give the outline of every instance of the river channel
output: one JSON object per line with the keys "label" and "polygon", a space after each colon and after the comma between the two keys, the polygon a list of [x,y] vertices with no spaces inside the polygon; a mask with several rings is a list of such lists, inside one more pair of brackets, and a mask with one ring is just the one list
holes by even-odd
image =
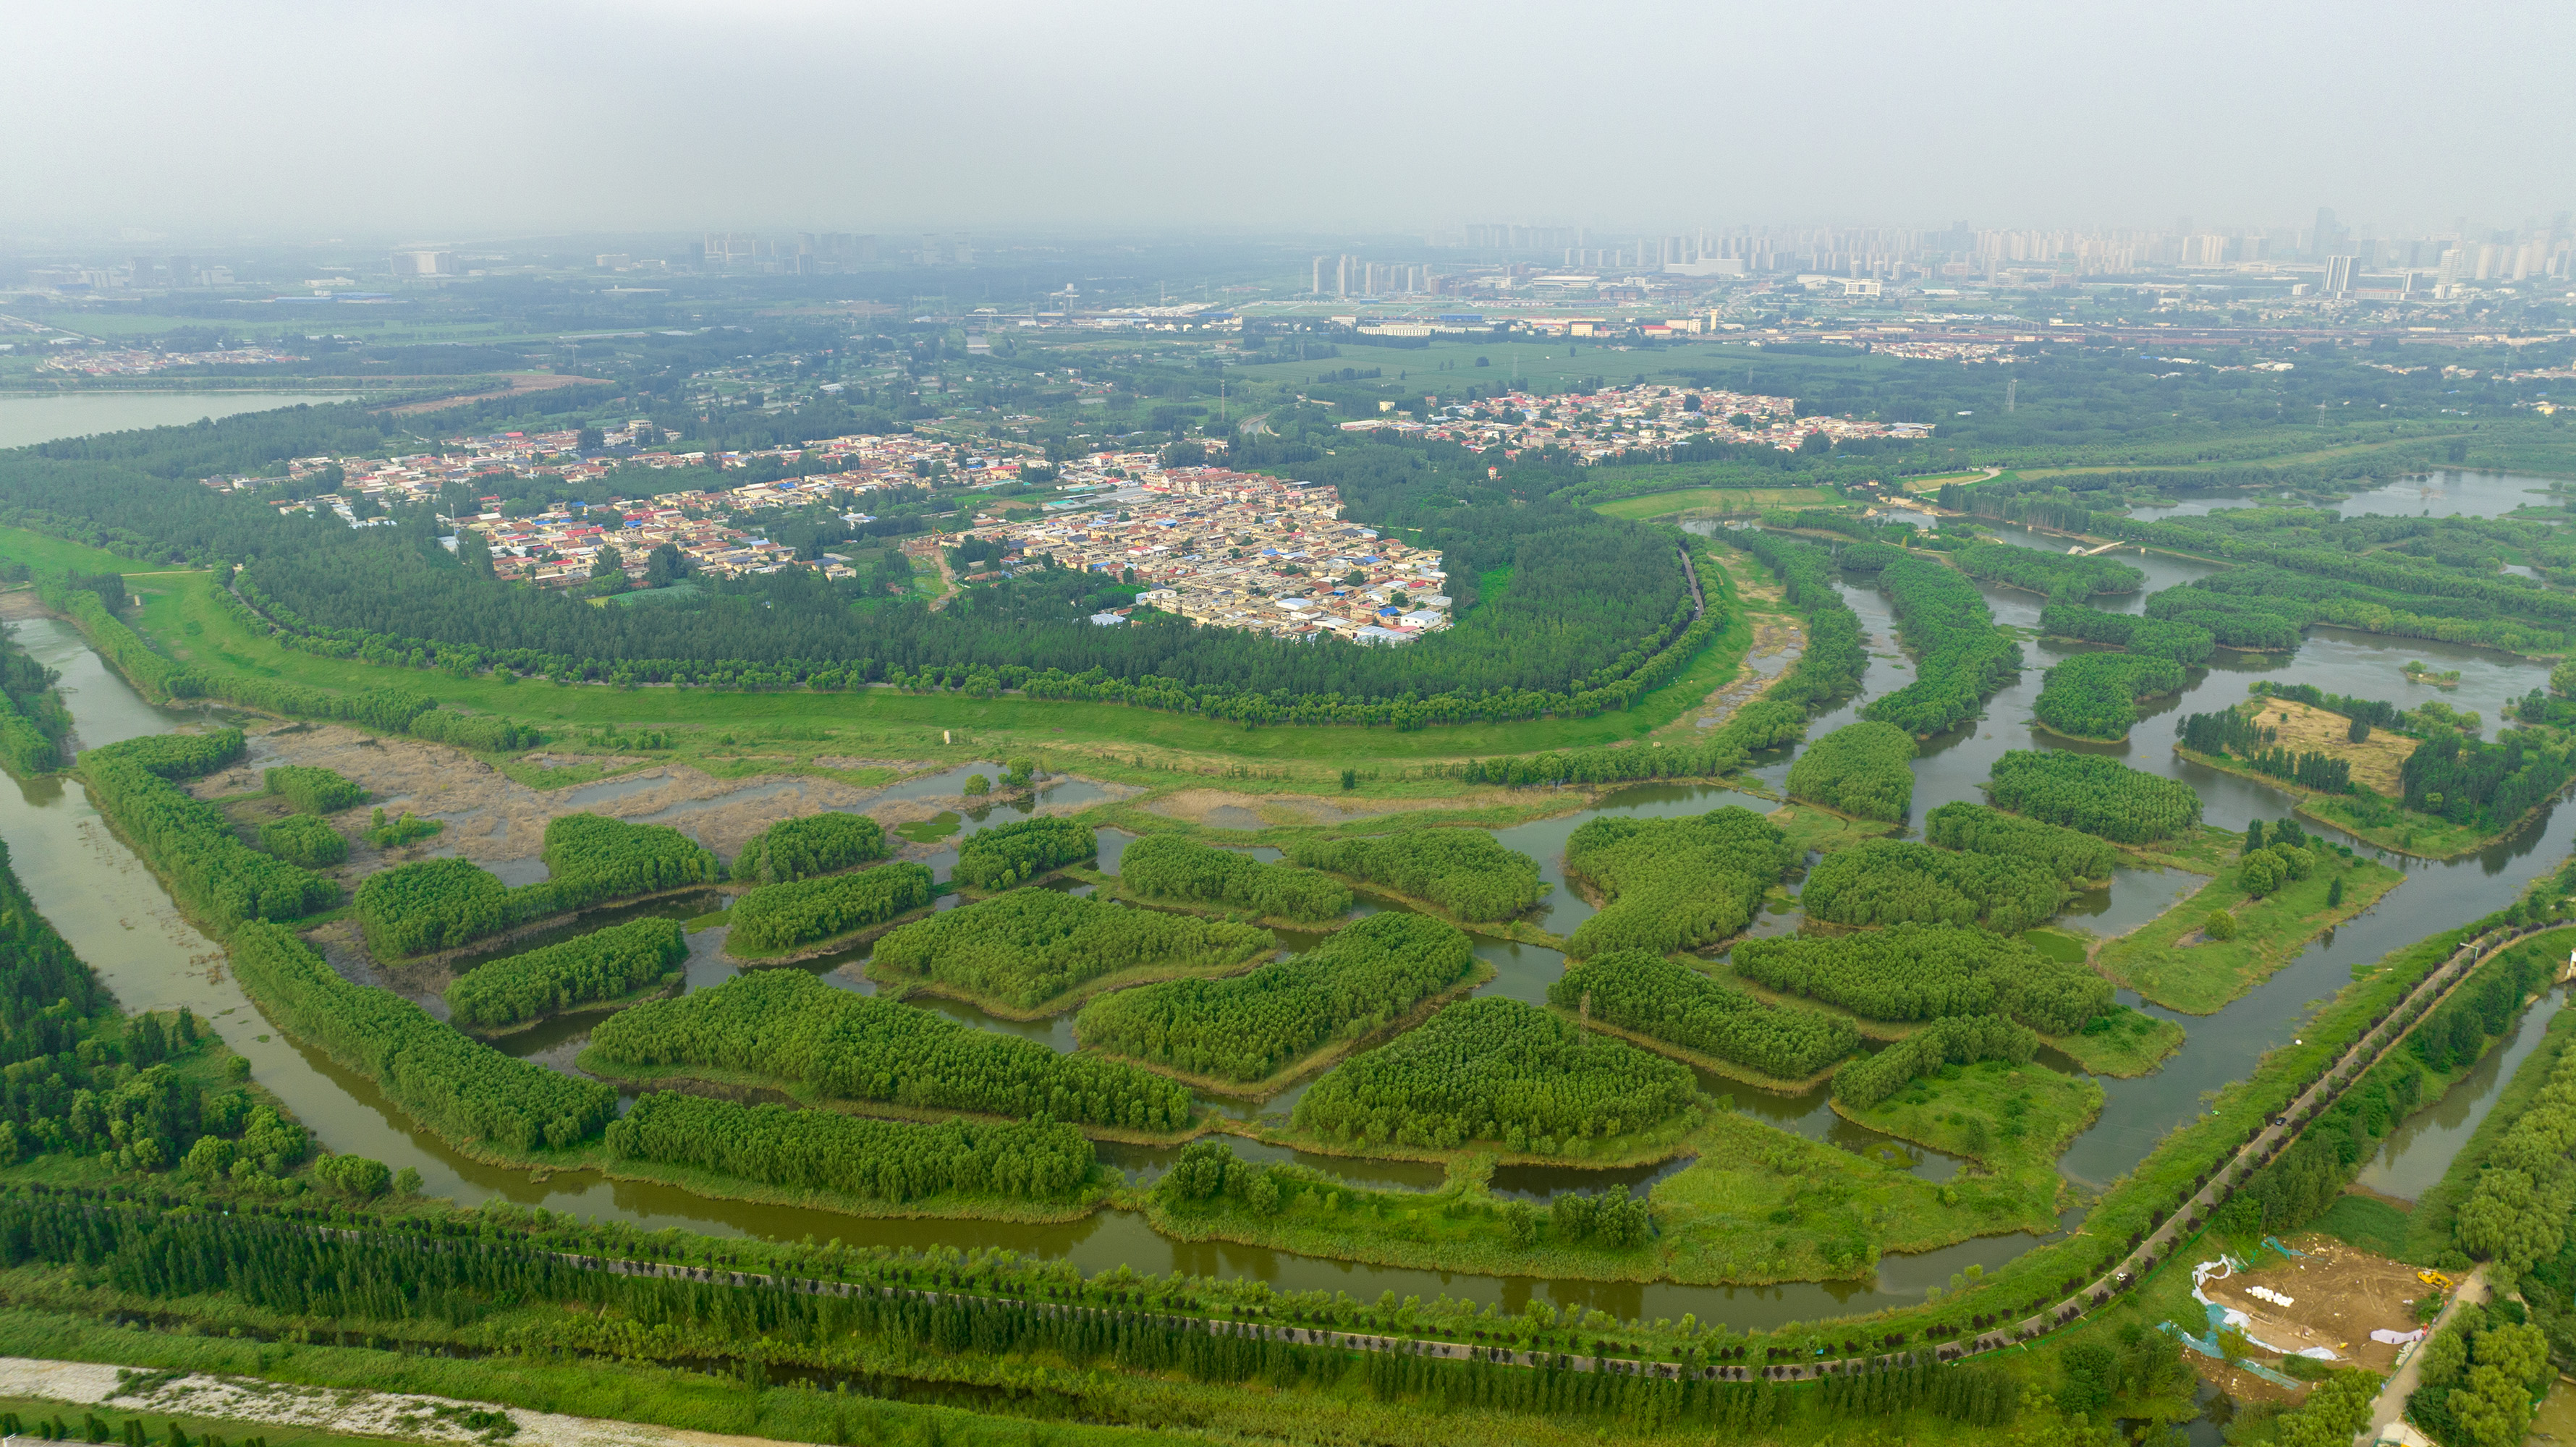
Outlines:
{"label": "river channel", "polygon": [[[1921,1255],[1885,1257],[1872,1281],[1733,1288],[1547,1281],[1375,1267],[1218,1243],[1195,1245],[1161,1239],[1135,1213],[1105,1212],[1069,1225],[861,1219],[830,1212],[710,1200],[669,1188],[564,1172],[544,1181],[470,1161],[404,1121],[369,1084],[273,1032],[231,980],[220,951],[180,917],[148,871],[106,829],[76,781],[0,786],[0,836],[39,907],[130,1008],[192,1006],[332,1148],[419,1169],[427,1192],[469,1204],[494,1197],[645,1226],[917,1247],[1006,1248],[1102,1268],[1247,1276],[1284,1288],[1452,1297],[1516,1307],[1530,1297],[1632,1317],[1697,1317],[1747,1330],[1914,1301],[1968,1265],[1996,1266],[2035,1243],[2028,1234],[1986,1238]],[[2576,809],[2553,807],[2483,853],[2441,863],[2383,855],[2408,881],[2215,1016],[2178,1016],[2188,1031],[2182,1053],[2142,1080],[2103,1080],[2107,1107],[2060,1162],[2079,1190],[2096,1191],[2133,1166],[2165,1131],[2198,1113],[2205,1089],[2245,1076],[2263,1051],[2289,1040],[2312,1006],[2348,983],[2352,967],[2509,902],[2576,842]],[[2213,823],[2229,828],[2287,813],[2290,801],[2269,788],[2184,763],[2170,752],[2177,718],[2242,700],[2249,682],[2269,675],[2408,706],[2434,696],[2498,722],[2501,703],[2545,682],[2546,666],[2486,650],[2317,629],[2295,659],[2223,653],[2175,699],[2157,700],[2127,743],[2097,749],[2195,786]],[[1983,720],[1926,744],[1918,763],[1914,818],[1951,799],[1975,799],[1995,757],[2007,749],[2060,746],[2029,722],[2042,671],[2069,650],[2027,639],[2028,673],[1992,699]],[[96,746],[206,717],[147,705],[64,624],[40,617],[12,624],[17,640],[61,674],[82,746]],[[1552,890],[1542,923],[1562,935],[1591,912],[1562,880],[1563,840],[1594,812],[1681,816],[1736,802],[1768,810],[1769,802],[1722,788],[1661,785],[1622,790],[1587,808],[1498,833],[1503,842],[1539,858]],[[1769,1122],[1942,1180],[1961,1163],[1842,1123],[1817,1092],[1790,1099],[1710,1076],[1706,1088]],[[2109,934],[2140,924],[2200,882],[2197,876],[2134,870],[2079,904],[2060,922]],[[1843,589],[1868,633],[1872,659],[1862,697],[1815,721],[1811,739],[1850,719],[1862,703],[1911,679],[1883,597],[1856,576]],[[1480,940],[1476,951],[1496,972],[1481,991],[1536,1001],[1563,963],[1552,949]],[[1629,1173],[1517,1168],[1497,1173],[1495,1190],[1533,1200],[1576,1185],[1644,1188],[1676,1166]],[[1301,1157],[1364,1184],[1422,1188],[1438,1183],[1435,1167]],[[514,1051],[567,1069],[587,1029],[576,1019],[518,1039]],[[2458,1141],[2436,1120],[2390,1159],[2436,1177]],[[2037,624],[2038,596],[1989,586],[1984,592],[2000,623],[2029,630]],[[715,930],[691,937],[690,989],[728,978]],[[2147,572],[2149,592],[2208,572],[2207,565],[2124,553]],[[1064,1020],[1017,1025],[943,1005],[971,1022],[1072,1046]],[[2408,685],[2398,668],[2411,659],[2463,672],[2456,691]],[[1104,1150],[1112,1164],[1145,1175],[1161,1169],[1166,1152]],[[834,985],[866,989],[854,956],[811,965]],[[1003,807],[960,819],[960,835],[1018,815]],[[1790,762],[1786,750],[1753,771],[1777,790]],[[2056,551],[2063,542],[2001,528],[2005,540]],[[1069,779],[1053,800],[1079,805],[1093,786]],[[1795,912],[1765,917],[1759,931],[1795,928]],[[2494,1061],[2505,1074],[2524,1045],[2518,1036]],[[1285,1113],[1294,1094],[1262,1104],[1260,1113]],[[1104,830],[1104,867],[1124,837]],[[1246,1154],[1274,1159],[1287,1153],[1236,1142]],[[2144,594],[2098,601],[2135,610]]]}

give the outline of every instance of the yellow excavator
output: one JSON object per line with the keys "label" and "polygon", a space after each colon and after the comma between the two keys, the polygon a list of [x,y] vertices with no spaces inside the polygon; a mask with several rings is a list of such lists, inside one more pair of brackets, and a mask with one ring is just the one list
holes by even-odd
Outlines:
{"label": "yellow excavator", "polygon": [[2420,1282],[2448,1292],[2455,1285],[2454,1281],[2443,1272],[2423,1268],[2416,1273]]}

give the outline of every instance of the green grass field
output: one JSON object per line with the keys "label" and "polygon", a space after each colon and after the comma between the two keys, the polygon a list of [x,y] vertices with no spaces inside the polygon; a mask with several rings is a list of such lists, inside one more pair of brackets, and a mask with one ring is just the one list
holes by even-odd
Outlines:
{"label": "green grass field", "polygon": [[[2365,908],[2405,878],[2399,870],[2362,859],[2340,869],[2341,856],[2322,853],[2316,871],[2262,899],[2250,899],[2240,885],[2232,863],[2199,890],[2147,924],[2105,945],[2095,959],[2102,972],[2156,1003],[2193,1014],[2212,1014],[2290,961],[2314,936]],[[2225,941],[2198,938],[2210,914],[2224,910],[2238,918],[2238,937]],[[2334,877],[2344,880],[2344,902],[2330,910],[2325,902]]]}

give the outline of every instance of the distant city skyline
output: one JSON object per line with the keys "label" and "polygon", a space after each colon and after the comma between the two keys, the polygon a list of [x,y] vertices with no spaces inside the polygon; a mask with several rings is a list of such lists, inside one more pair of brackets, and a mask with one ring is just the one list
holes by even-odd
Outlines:
{"label": "distant city skyline", "polygon": [[2515,219],[2576,205],[2561,157],[2576,129],[2560,97],[2576,9],[2498,2],[2430,15],[2395,4],[2174,5],[2143,25],[2130,16],[1990,1],[1935,8],[1863,3],[1824,19],[1775,7],[1650,7],[1591,17],[1510,1],[1471,12],[1322,4],[1205,10],[1161,1],[1075,8],[1006,3],[974,11],[764,0],[726,7],[464,0],[318,11],[276,0],[209,7],[129,0],[107,10],[39,6],[11,21],[20,52],[48,57],[0,94],[0,232],[137,227],[182,239],[796,229],[888,235],[967,231],[1420,231],[1496,218],[1670,232],[1715,222],[2162,228],[2183,214],[2234,227],[2303,225],[2322,205],[2348,225],[2427,234],[2466,212]]}

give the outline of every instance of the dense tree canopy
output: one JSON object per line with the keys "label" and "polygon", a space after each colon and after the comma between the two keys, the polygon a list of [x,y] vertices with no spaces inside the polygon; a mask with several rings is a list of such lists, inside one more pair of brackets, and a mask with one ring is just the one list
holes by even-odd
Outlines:
{"label": "dense tree canopy", "polygon": [[1242,964],[1272,952],[1278,943],[1270,931],[1254,926],[1147,909],[1045,888],[1021,888],[903,925],[878,941],[871,958],[874,968],[896,977],[929,981],[1021,1009],[1034,1009],[1102,976],[1133,969],[1209,970]]}
{"label": "dense tree canopy", "polygon": [[2001,755],[1992,768],[1988,791],[1996,807],[2043,822],[2073,828],[2121,843],[2142,844],[2169,838],[2199,824],[2202,801],[2188,784],[2131,768],[2113,759],[2058,750],[2013,750]]}
{"label": "dense tree canopy", "polygon": [[1804,1079],[1858,1048],[1858,1031],[1849,1019],[1816,1010],[1774,1005],[1691,966],[1645,950],[1623,949],[1599,954],[1572,967],[1548,986],[1549,1003],[1616,1027],[1789,1080]]}
{"label": "dense tree canopy", "polygon": [[1536,860],[1500,845],[1488,831],[1470,828],[1421,827],[1383,835],[1331,840],[1298,840],[1289,847],[1293,863],[1378,884],[1399,893],[1430,901],[1468,922],[1505,920],[1528,910],[1545,895]]}
{"label": "dense tree canopy", "polygon": [[1809,746],[1792,765],[1788,778],[1789,794],[1855,817],[1900,822],[1910,813],[1914,779],[1910,764],[1917,752],[1914,737],[1904,729],[1888,723],[1861,721],[1840,727]]}
{"label": "dense tree canopy", "polygon": [[1083,1045],[1195,1075],[1245,1082],[1260,1081],[1330,1043],[1363,1035],[1401,1016],[1425,998],[1460,982],[1475,966],[1470,942],[1455,926],[1425,916],[1388,910],[1339,929],[1304,954],[1224,979],[1188,979],[1118,991],[1092,1000],[1076,1022]]}
{"label": "dense tree canopy", "polygon": [[1811,869],[1800,897],[1809,918],[1832,923],[1869,926],[1914,922],[1983,925],[1998,932],[2017,933],[2054,916],[2065,894],[2054,870],[2015,856],[1962,852],[1892,839],[1872,839],[1828,854]]}
{"label": "dense tree canopy", "polygon": [[1343,1063],[1304,1092],[1293,1114],[1297,1128],[1355,1144],[1455,1148],[1471,1141],[1498,1142],[1513,1153],[1580,1154],[1591,1140],[1613,1138],[1660,1123],[1690,1107],[1697,1091],[1686,1067],[1591,1033],[1558,1016],[1504,997],[1470,999],[1443,1010],[1423,1026]]}
{"label": "dense tree canopy", "polygon": [[1775,990],[1838,1005],[1867,1018],[1894,1021],[1927,1020],[1953,1015],[2005,1014],[2048,1035],[2070,1035],[2113,1006],[2111,983],[2081,964],[2052,961],[2025,942],[1979,929],[1902,923],[1888,929],[1828,938],[1802,935],[1744,941],[1732,953],[1733,966],[1742,976]]}
{"label": "dense tree canopy", "polygon": [[1077,1123],[1161,1132],[1184,1128],[1191,1117],[1188,1089],[1137,1066],[1086,1055],[1061,1055],[1040,1041],[986,1030],[893,1000],[836,989],[801,970],[748,971],[713,989],[634,1007],[604,1021],[592,1031],[591,1048],[607,1064],[643,1067],[715,1067],[803,1085],[827,1097],[935,1111],[966,1111],[1028,1119],[1042,1114]]}
{"label": "dense tree canopy", "polygon": [[1154,834],[1135,840],[1119,855],[1119,881],[1126,890],[1146,898],[1221,905],[1261,916],[1316,923],[1337,919],[1352,909],[1353,897],[1348,887],[1316,871],[1260,861],[1240,851],[1205,845],[1176,834]]}
{"label": "dense tree canopy", "polygon": [[1663,819],[1604,814],[1585,821],[1567,840],[1564,868],[1605,897],[1603,907],[1575,929],[1566,946],[1571,957],[1582,958],[1613,949],[1643,949],[1659,954],[1708,945],[1739,932],[1750,923],[1764,895],[1797,860],[1779,828],[1747,808],[1729,806],[1692,818]]}

